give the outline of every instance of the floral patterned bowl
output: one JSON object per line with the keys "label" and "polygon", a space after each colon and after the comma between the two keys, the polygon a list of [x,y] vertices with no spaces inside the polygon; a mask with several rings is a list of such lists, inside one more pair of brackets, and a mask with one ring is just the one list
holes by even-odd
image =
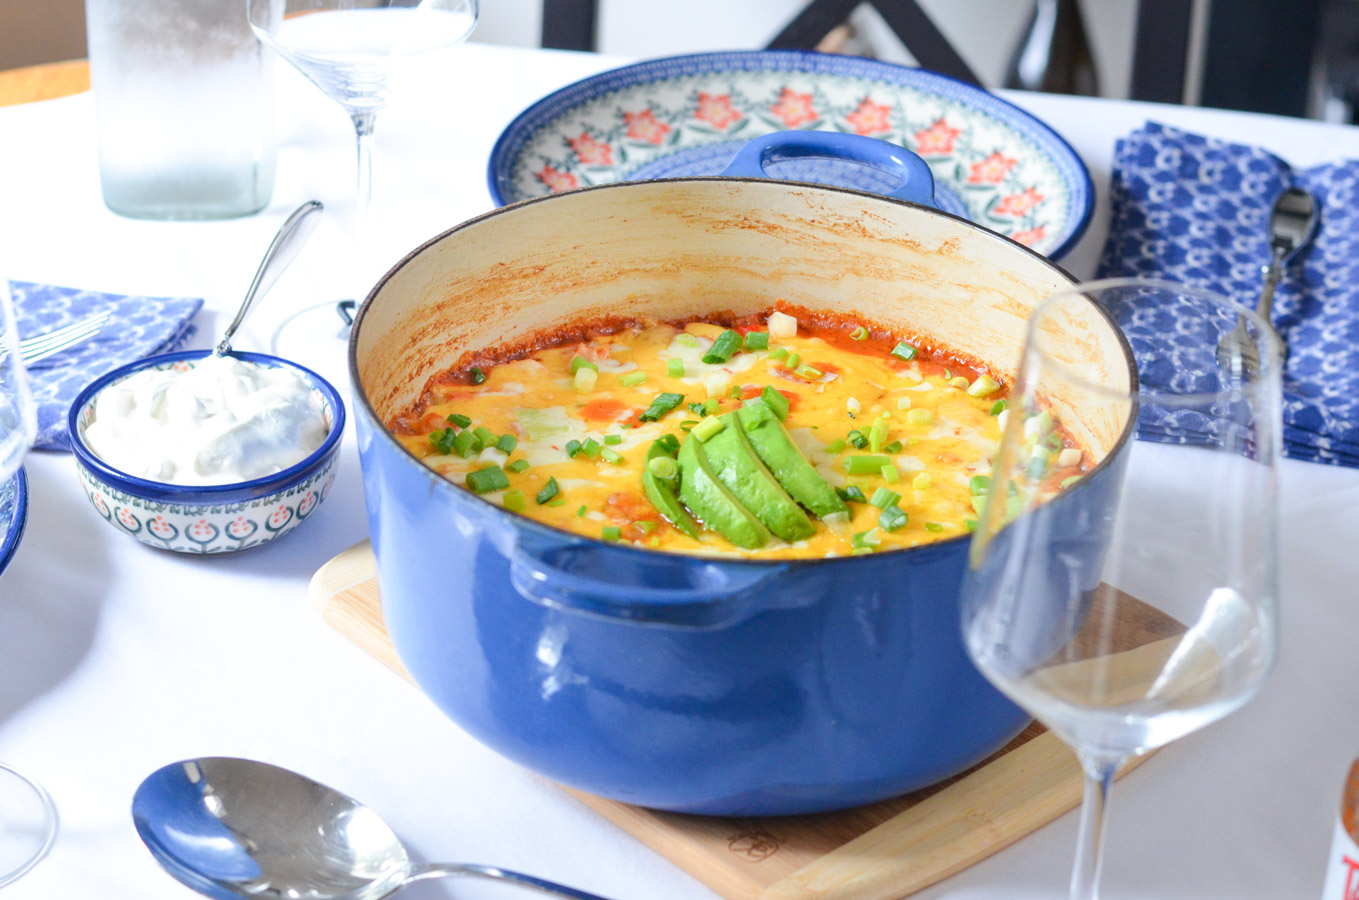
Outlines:
{"label": "floral patterned bowl", "polygon": [[188,368],[212,351],[198,350],[154,356],[114,370],[87,386],[75,399],[69,414],[69,428],[80,481],[95,510],[115,528],[151,546],[190,554],[221,554],[252,548],[287,534],[312,516],[330,492],[345,419],[344,405],[334,387],[311,370],[275,356],[232,351],[235,357],[257,364],[290,368],[312,386],[321,399],[330,427],[328,436],[319,448],[302,461],[275,474],[245,482],[204,486],[185,486],[147,480],[117,470],[94,455],[84,440],[85,429],[93,420],[93,401],[101,390],[146,368]]}
{"label": "floral patterned bowl", "polygon": [[5,570],[16,551],[25,528],[27,515],[27,483],[24,470],[20,468],[11,478],[0,483],[0,575]]}
{"label": "floral patterned bowl", "polygon": [[[1082,235],[1093,210],[1094,194],[1087,168],[1067,143],[1040,120],[985,91],[932,72],[862,58],[797,51],[738,51],[661,58],[602,73],[552,93],[520,114],[501,135],[491,154],[488,174],[492,198],[501,205],[568,189],[618,181],[719,174],[748,139],[776,131],[803,129],[849,132],[894,142],[924,157],[934,174],[938,206],[1056,259],[1065,254]],[[795,160],[769,172],[780,179],[824,183],[877,191],[883,175],[867,167],[828,160]]]}

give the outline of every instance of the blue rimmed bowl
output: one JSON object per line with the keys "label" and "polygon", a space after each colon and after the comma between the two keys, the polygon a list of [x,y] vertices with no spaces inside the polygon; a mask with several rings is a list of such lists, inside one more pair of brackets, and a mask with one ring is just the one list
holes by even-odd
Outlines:
{"label": "blue rimmed bowl", "polygon": [[24,472],[21,468],[8,480],[0,484],[0,575],[4,572],[16,551],[25,529],[28,505],[27,480]]}
{"label": "blue rimmed bowl", "polygon": [[94,400],[102,390],[142,370],[189,367],[212,352],[205,349],[155,356],[115,369],[87,386],[73,402],[67,423],[81,484],[94,509],[116,529],[156,548],[192,554],[221,554],[252,548],[287,534],[312,517],[331,489],[346,412],[340,396],[331,384],[311,370],[276,356],[232,351],[234,356],[246,362],[290,369],[311,386],[321,400],[330,428],[326,439],[318,449],[298,463],[272,475],[248,481],[216,485],[183,486],[139,478],[112,467],[96,456],[85,442],[85,430],[94,418]]}
{"label": "blue rimmed bowl", "polygon": [[[893,142],[924,157],[934,174],[938,206],[1056,259],[1067,253],[1085,231],[1093,209],[1095,191],[1084,163],[1067,142],[1039,119],[984,90],[932,72],[868,59],[800,51],[735,51],[660,58],[601,73],[556,91],[525,110],[506,128],[492,150],[488,174],[491,196],[500,205],[570,189],[622,181],[720,174],[747,140],[777,131],[807,129],[856,134]],[[840,160],[792,160],[769,175],[782,180],[822,183],[881,193],[881,173]]]}

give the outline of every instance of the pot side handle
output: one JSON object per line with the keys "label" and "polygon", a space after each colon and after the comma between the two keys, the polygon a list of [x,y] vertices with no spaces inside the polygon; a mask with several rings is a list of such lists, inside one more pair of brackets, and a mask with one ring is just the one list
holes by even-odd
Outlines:
{"label": "pot side handle", "polygon": [[[775,605],[766,586],[786,575],[787,567],[782,565],[738,567],[685,559],[689,574],[687,586],[660,587],[638,584],[638,570],[622,574],[604,558],[595,559],[590,551],[568,552],[552,562],[516,547],[510,558],[510,581],[518,595],[547,608],[642,624],[697,628],[728,627],[762,608]],[[614,574],[581,574],[580,569]],[[658,568],[651,574],[656,578],[666,570]],[[676,570],[672,562],[666,566],[672,572]]]}
{"label": "pot side handle", "polygon": [[721,175],[769,178],[764,166],[773,159],[818,158],[832,158],[869,165],[899,175],[902,180],[900,185],[884,195],[939,209],[934,197],[934,179],[931,171],[923,159],[911,151],[889,142],[854,134],[799,130],[772,133],[752,140],[744,145]]}

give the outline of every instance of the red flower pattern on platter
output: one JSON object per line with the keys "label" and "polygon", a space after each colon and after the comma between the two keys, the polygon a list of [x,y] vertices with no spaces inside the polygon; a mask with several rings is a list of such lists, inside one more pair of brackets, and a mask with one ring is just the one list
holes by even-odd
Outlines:
{"label": "red flower pattern on platter", "polygon": [[865,97],[854,111],[847,115],[846,119],[859,135],[873,135],[891,130],[890,114],[891,110],[888,105],[874,103],[870,98]]}
{"label": "red flower pattern on platter", "polygon": [[971,165],[967,181],[972,184],[985,183],[995,184],[1001,182],[1018,160],[1006,157],[997,150],[985,159]]}
{"label": "red flower pattern on platter", "polygon": [[542,170],[536,173],[536,177],[554,193],[573,189],[578,186],[578,179],[570,173],[559,171],[548,165],[544,165]]}
{"label": "red flower pattern on platter", "polygon": [[1046,235],[1046,226],[1040,225],[1035,228],[1014,233],[1011,237],[1013,240],[1026,246],[1031,246],[1043,239]]}
{"label": "red flower pattern on platter", "polygon": [[699,91],[697,108],[694,114],[694,118],[707,123],[720,130],[724,130],[734,123],[742,118],[742,114],[731,106],[730,94],[714,95]]}
{"label": "red flower pattern on platter", "polygon": [[627,129],[627,136],[632,139],[658,145],[664,140],[665,136],[671,129],[669,125],[656,120],[651,110],[645,110],[638,113],[627,112],[623,113]]}
{"label": "red flower pattern on platter", "polygon": [[953,152],[954,142],[961,133],[961,129],[950,127],[942,116],[928,127],[915,133],[916,147],[916,152],[921,155],[946,155]]}
{"label": "red flower pattern on platter", "polygon": [[998,202],[993,211],[996,215],[1011,215],[1020,218],[1044,199],[1033,187],[1029,187],[1021,193],[1005,196]]}
{"label": "red flower pattern on platter", "polygon": [[792,128],[805,123],[813,121],[818,118],[818,114],[813,105],[813,95],[809,93],[798,93],[785,86],[781,91],[778,101],[770,107],[770,111],[779,118],[785,127]]}
{"label": "red flower pattern on platter", "polygon": [[607,166],[613,164],[611,144],[600,141],[583,131],[579,136],[573,139],[568,139],[569,144],[582,164]]}

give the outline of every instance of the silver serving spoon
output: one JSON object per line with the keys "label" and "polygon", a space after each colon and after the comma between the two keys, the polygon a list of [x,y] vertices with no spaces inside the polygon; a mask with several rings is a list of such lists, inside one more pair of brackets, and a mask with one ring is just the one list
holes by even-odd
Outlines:
{"label": "silver serving spoon", "polygon": [[[1319,223],[1319,208],[1314,196],[1303,188],[1289,187],[1275,199],[1269,222],[1271,261],[1262,267],[1263,285],[1256,311],[1267,324],[1271,322],[1272,302],[1278,284],[1289,262],[1312,241]],[[1245,372],[1254,374],[1259,368],[1258,351],[1243,318],[1239,318],[1236,327],[1219,341],[1218,356],[1221,366],[1230,369],[1238,355]]]}
{"label": "silver serving spoon", "polygon": [[340,792],[288,770],[261,762],[234,758],[205,758],[182,761],[163,767],[146,778],[135,792],[131,810],[137,832],[160,864],[184,885],[213,898],[304,898],[308,900],[381,900],[413,881],[446,876],[466,876],[508,882],[549,895],[580,900],[605,900],[598,896],[519,873],[479,864],[415,864],[396,835],[376,813]]}
{"label": "silver serving spoon", "polygon": [[223,356],[231,351],[230,341],[256,299],[266,293],[294,260],[309,237],[319,223],[323,205],[319,201],[311,200],[298,207],[284,222],[274,237],[261,262],[247,291],[244,300],[235,317],[227,327],[221,340],[212,352],[214,356]]}

